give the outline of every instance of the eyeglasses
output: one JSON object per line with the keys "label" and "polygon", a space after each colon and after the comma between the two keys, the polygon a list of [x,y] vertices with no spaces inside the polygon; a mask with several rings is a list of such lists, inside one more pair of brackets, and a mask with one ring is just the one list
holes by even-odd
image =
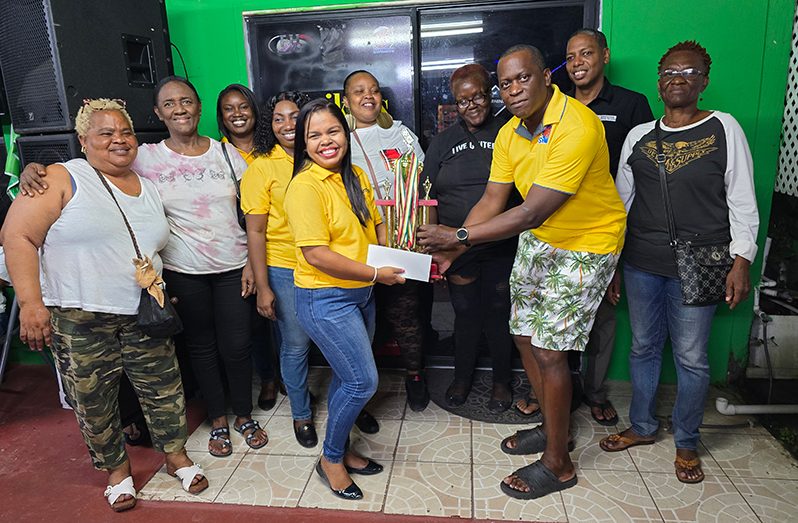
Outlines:
{"label": "eyeglasses", "polygon": [[468,108],[473,101],[474,105],[481,106],[487,99],[486,95],[482,93],[479,93],[472,98],[468,99],[461,99],[456,102],[457,107],[464,110]]}
{"label": "eyeglasses", "polygon": [[686,80],[694,80],[705,74],[704,72],[694,68],[685,68],[687,69],[679,70],[667,69],[663,70],[658,73],[659,78],[668,82],[673,80],[678,77],[681,77]]}

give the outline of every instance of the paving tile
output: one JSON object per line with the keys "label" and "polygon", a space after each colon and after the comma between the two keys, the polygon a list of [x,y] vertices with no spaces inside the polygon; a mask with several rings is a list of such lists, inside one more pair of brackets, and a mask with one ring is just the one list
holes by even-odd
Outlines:
{"label": "paving tile", "polygon": [[406,410],[404,420],[421,421],[436,421],[445,422],[455,420],[463,420],[464,418],[449,412],[432,402],[430,402],[427,408],[420,412],[415,412],[408,408]]}
{"label": "paving tile", "polygon": [[[378,461],[382,463],[393,460],[396,449],[401,427],[403,422],[400,420],[380,420],[380,429],[378,433],[374,434],[365,434],[356,429],[350,434],[350,448],[355,452],[361,455]],[[323,438],[324,432],[320,432],[320,438]]]}
{"label": "paving tile", "polygon": [[499,466],[506,471],[511,471],[527,464],[533,459],[537,459],[540,455],[510,455],[503,452],[500,446],[503,439],[513,434],[517,431],[533,427],[535,425],[513,425],[488,423],[477,421],[472,421],[472,436],[473,464]]}
{"label": "paving tile", "polygon": [[406,406],[406,396],[403,392],[399,392],[388,390],[378,389],[366,406],[366,410],[374,416],[378,421],[390,419],[399,420],[403,418]]}
{"label": "paving tile", "polygon": [[561,492],[567,516],[569,521],[581,521],[616,523],[627,522],[662,522],[661,516],[639,473],[635,472],[619,471],[580,470],[578,484],[574,487]]}
{"label": "paving tile", "polygon": [[511,472],[506,467],[487,465],[473,465],[474,519],[529,521],[563,522],[567,521],[566,513],[561,494],[557,493],[533,500],[518,500],[510,497],[502,492],[499,485],[503,478]]}
{"label": "paving tile", "polygon": [[471,466],[466,464],[406,462],[394,462],[384,512],[390,514],[472,518],[472,495]]}
{"label": "paving tile", "polygon": [[772,436],[757,436],[727,433],[711,433],[702,435],[702,442],[725,473],[729,476],[738,476],[752,478],[798,480],[798,464],[780,444]]}
{"label": "paving tile", "polygon": [[282,507],[296,507],[317,461],[317,457],[247,454],[214,501],[220,503]]}
{"label": "paving tile", "polygon": [[411,421],[404,421],[401,430],[396,451],[396,461],[416,461],[469,464],[471,463],[471,428],[470,421],[461,419],[445,422]]}
{"label": "paving tile", "polygon": [[798,520],[798,481],[790,481],[754,478],[730,477],[732,482],[763,523],[779,523]]}
{"label": "paving tile", "polygon": [[183,490],[180,480],[167,474],[165,464],[139,493],[139,498],[146,500],[197,502],[213,502],[244,458],[245,454],[235,453],[225,458],[216,458],[206,453],[189,453],[189,455],[196,463],[200,464],[209,483],[209,488],[197,495],[193,495]]}
{"label": "paving tile", "polygon": [[[382,473],[370,476],[354,475],[353,479],[364,493],[363,499],[355,501],[339,498],[331,491],[314,470],[311,475],[304,492],[299,501],[299,507],[378,512],[382,510],[385,502],[387,484],[390,477],[392,468],[390,463],[384,463],[385,467]],[[318,521],[324,521],[323,516]]]}
{"label": "paving tile", "polygon": [[727,477],[707,475],[702,483],[694,484],[682,484],[673,473],[665,474],[643,473],[643,479],[666,522],[715,522],[719,523],[738,522],[754,523],[758,521],[754,513]]}
{"label": "paving tile", "polygon": [[632,471],[636,470],[632,459],[627,451],[613,452],[606,452],[601,449],[598,442],[607,435],[605,434],[595,434],[589,438],[578,435],[576,438],[576,447],[571,454],[571,459],[579,470]]}

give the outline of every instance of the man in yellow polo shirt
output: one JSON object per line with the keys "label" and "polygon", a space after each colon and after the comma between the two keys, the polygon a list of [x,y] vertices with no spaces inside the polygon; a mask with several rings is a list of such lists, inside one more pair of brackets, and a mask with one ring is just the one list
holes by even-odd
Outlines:
{"label": "man in yellow polo shirt", "polygon": [[[491,175],[484,194],[459,230],[442,226],[423,226],[419,232],[420,243],[436,254],[443,270],[471,245],[507,238],[520,233],[518,250],[510,281],[512,307],[510,328],[527,373],[538,396],[545,421],[542,427],[519,431],[502,442],[502,450],[509,454],[529,454],[544,451],[541,459],[514,472],[499,484],[505,493],[518,499],[532,499],[571,487],[578,481],[568,453],[573,444],[569,436],[571,381],[567,351],[584,351],[595,313],[613,275],[624,237],[626,215],[609,170],[609,156],[602,124],[590,109],[562,93],[551,82],[551,75],[538,48],[521,44],[507,50],[499,61],[497,72],[502,99],[514,117],[501,129],[495,142]],[[503,213],[514,185],[526,198],[523,204]]]}

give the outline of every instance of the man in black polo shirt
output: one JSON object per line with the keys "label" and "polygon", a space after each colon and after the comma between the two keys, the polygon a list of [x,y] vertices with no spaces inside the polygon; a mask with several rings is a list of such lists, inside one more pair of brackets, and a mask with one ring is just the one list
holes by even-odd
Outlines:
{"label": "man in black polo shirt", "polygon": [[[604,76],[604,68],[611,58],[605,35],[597,30],[584,28],[575,32],[568,40],[566,54],[566,69],[575,87],[566,93],[589,107],[603,123],[610,156],[610,169],[612,176],[616,176],[622,145],[629,131],[636,125],[654,120],[649,104],[644,95],[610,83]],[[615,425],[618,420],[617,413],[607,397],[607,392],[604,384],[614,345],[616,324],[615,307],[620,297],[620,283],[616,276],[598,310],[586,350],[587,367],[584,378],[583,401],[590,406],[593,419],[601,425]],[[572,369],[580,369],[579,353],[574,352],[571,364]]]}

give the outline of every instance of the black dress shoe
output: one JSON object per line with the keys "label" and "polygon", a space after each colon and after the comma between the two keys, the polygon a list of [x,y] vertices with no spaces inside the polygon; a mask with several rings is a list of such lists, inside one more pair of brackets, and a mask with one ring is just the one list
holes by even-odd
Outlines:
{"label": "black dress shoe", "polygon": [[349,474],[374,475],[379,473],[383,471],[384,467],[380,464],[370,459],[369,458],[367,465],[361,468],[356,468],[348,466],[344,466]]}
{"label": "black dress shoe", "polygon": [[376,434],[379,430],[379,425],[376,419],[368,412],[366,410],[362,410],[358,416],[355,422],[356,426],[359,428],[361,432],[368,434]]}
{"label": "black dress shoe", "polygon": [[258,399],[258,404],[259,408],[265,411],[271,410],[275,406],[277,397],[276,383],[272,381],[273,382],[267,382],[262,384]]}
{"label": "black dress shoe", "polygon": [[463,405],[466,401],[471,389],[471,385],[472,384],[455,380],[451,383],[446,392],[446,398],[447,404],[451,407],[457,407]]}
{"label": "black dress shoe", "polygon": [[360,488],[353,482],[347,487],[345,489],[339,490],[332,488],[326,475],[321,465],[321,461],[318,461],[315,469],[320,478],[335,495],[343,499],[352,500],[358,500],[363,498],[363,494]]}
{"label": "black dress shoe", "polygon": [[312,422],[305,422],[297,428],[294,424],[294,431],[297,442],[302,446],[306,448],[314,448],[318,443],[318,437],[314,426]]}
{"label": "black dress shoe", "polygon": [[408,405],[412,411],[417,412],[423,411],[429,404],[430,398],[426,383],[422,375],[418,374],[408,376],[405,381]]}

